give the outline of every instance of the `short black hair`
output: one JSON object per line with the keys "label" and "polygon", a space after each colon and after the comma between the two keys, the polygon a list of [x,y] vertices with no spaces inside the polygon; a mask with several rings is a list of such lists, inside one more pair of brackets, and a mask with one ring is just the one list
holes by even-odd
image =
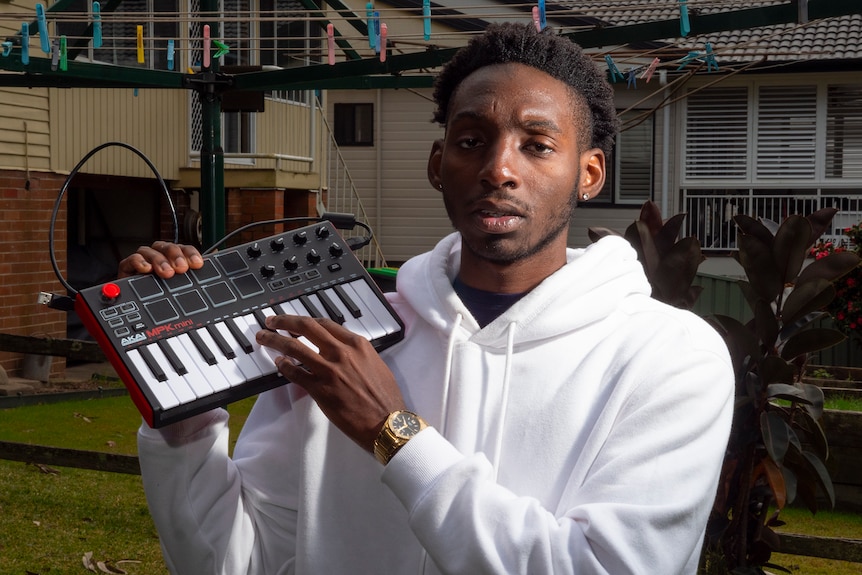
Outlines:
{"label": "short black hair", "polygon": [[614,93],[605,76],[581,47],[563,36],[557,35],[546,28],[539,33],[533,23],[521,24],[503,23],[489,25],[483,34],[474,38],[454,55],[435,80],[433,97],[437,107],[432,120],[446,126],[449,105],[452,97],[463,80],[478,69],[495,64],[518,63],[533,67],[567,84],[588,109],[592,135],[589,147],[601,148],[607,157],[610,153],[619,124],[614,103]]}

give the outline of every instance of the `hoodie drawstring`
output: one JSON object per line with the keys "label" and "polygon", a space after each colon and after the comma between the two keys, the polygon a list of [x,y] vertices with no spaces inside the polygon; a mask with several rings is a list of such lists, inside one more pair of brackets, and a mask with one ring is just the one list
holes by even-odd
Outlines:
{"label": "hoodie drawstring", "polygon": [[443,411],[440,421],[440,433],[445,435],[449,409],[448,403],[452,369],[456,333],[463,319],[462,313],[457,313],[454,323],[450,332],[447,347],[442,402],[442,407]]}

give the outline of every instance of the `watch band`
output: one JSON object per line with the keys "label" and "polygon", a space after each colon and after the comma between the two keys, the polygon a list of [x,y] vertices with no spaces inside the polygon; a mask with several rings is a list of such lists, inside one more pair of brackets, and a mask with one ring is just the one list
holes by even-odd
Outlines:
{"label": "watch band", "polygon": [[410,439],[427,426],[426,421],[411,411],[399,410],[389,414],[374,443],[374,456],[385,466],[394,456]]}

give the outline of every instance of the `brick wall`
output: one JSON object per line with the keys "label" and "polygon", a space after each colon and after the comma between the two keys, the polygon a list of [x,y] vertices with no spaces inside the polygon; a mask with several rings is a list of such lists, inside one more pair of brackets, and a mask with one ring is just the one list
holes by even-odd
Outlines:
{"label": "brick wall", "polygon": [[[317,216],[316,207],[316,199],[313,193],[303,190],[265,189],[244,190],[240,189],[227,189],[226,194],[227,210],[226,225],[228,233],[242,226],[255,222],[292,217]],[[287,229],[299,227],[308,222],[301,222],[293,225],[287,224],[256,226],[234,238],[229,242],[232,246],[280,233]]]}
{"label": "brick wall", "polygon": [[[28,181],[26,172],[0,169],[0,274],[0,332],[19,335],[55,337],[63,338],[66,334],[66,314],[36,303],[39,292],[65,293],[52,268],[49,256],[48,238],[52,209],[65,177],[55,174],[31,172]],[[57,262],[62,274],[66,269],[66,209],[63,201],[54,232]],[[10,376],[19,375],[23,358],[22,354],[0,353],[0,364]],[[65,367],[64,360],[55,357],[52,366],[52,374],[62,373]]]}

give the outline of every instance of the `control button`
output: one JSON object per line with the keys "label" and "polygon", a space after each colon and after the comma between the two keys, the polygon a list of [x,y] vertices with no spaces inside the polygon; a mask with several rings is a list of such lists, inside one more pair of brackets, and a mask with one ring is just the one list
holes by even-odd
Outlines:
{"label": "control button", "polygon": [[120,288],[117,284],[113,283],[107,283],[102,286],[101,291],[101,299],[103,303],[110,303],[116,300],[119,296],[121,292]]}
{"label": "control button", "polygon": [[129,335],[131,332],[129,328],[127,327],[122,327],[114,330],[116,331],[114,331],[116,337],[123,337]]}
{"label": "control button", "polygon": [[140,320],[141,320],[141,315],[139,312],[135,311],[136,312],[129,313],[126,318],[127,322],[136,322]]}
{"label": "control button", "polygon": [[147,329],[146,323],[142,322],[137,322],[139,323],[135,323],[132,327],[132,330],[136,332],[141,332]]}
{"label": "control button", "polygon": [[336,263],[332,263],[327,266],[328,270],[333,273],[340,271],[342,267],[340,263],[334,262]]}
{"label": "control button", "polygon": [[120,305],[120,313],[125,314],[132,312],[137,310],[137,305],[133,302],[128,302]]}
{"label": "control button", "polygon": [[271,249],[275,252],[281,252],[285,247],[283,238],[281,237],[271,240],[270,245]]}
{"label": "control button", "polygon": [[337,243],[333,243],[329,248],[330,254],[334,257],[339,257],[343,255],[344,251],[342,247]]}
{"label": "control button", "polygon": [[287,286],[286,285],[283,280],[277,280],[270,282],[268,285],[270,289],[274,291],[277,290],[282,289]]}
{"label": "control button", "polygon": [[299,275],[294,275],[287,278],[291,285],[292,284],[296,284],[301,282],[303,278]]}
{"label": "control button", "polygon": [[274,276],[276,272],[275,266],[271,265],[265,265],[260,268],[260,274],[265,278],[270,278]]}
{"label": "control button", "polygon": [[307,241],[307,233],[304,231],[298,232],[293,235],[293,240],[295,244],[300,246],[305,244]]}
{"label": "control button", "polygon": [[316,249],[312,249],[307,253],[306,258],[309,263],[313,265],[318,263],[321,261],[321,257],[319,253],[318,253]]}
{"label": "control button", "polygon": [[262,251],[258,243],[256,242],[249,246],[248,245],[247,251],[248,255],[252,258],[257,258],[262,255]]}
{"label": "control button", "polygon": [[297,257],[294,255],[289,258],[284,260],[283,264],[285,269],[289,271],[293,271],[297,269],[299,265]]}
{"label": "control button", "polygon": [[316,279],[321,277],[321,273],[317,270],[315,269],[309,271],[304,274],[306,279],[309,280]]}
{"label": "control button", "polygon": [[123,317],[117,317],[109,320],[108,323],[109,327],[115,328],[121,326],[125,323],[125,321]]}
{"label": "control button", "polygon": [[320,239],[324,239],[328,238],[330,234],[330,229],[325,226],[319,226],[315,231],[316,236]]}

